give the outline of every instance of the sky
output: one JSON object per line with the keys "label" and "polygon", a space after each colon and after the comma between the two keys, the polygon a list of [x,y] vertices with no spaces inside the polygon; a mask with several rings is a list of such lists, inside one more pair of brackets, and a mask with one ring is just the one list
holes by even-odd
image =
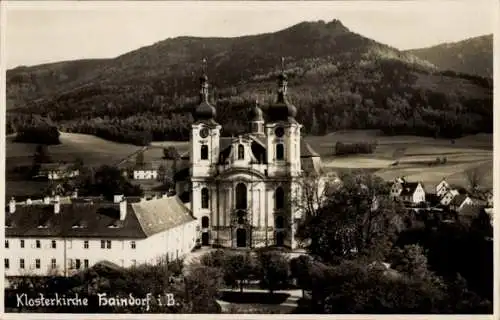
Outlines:
{"label": "sky", "polygon": [[180,36],[229,37],[274,32],[304,21],[332,20],[336,18],[352,31],[402,50],[425,47],[447,42],[453,42],[476,36],[493,33],[496,25],[494,13],[499,7],[495,0],[418,0],[412,1],[322,1],[273,2],[263,1],[254,2],[224,1],[163,2],[101,1],[57,1],[53,2],[35,1],[2,1],[2,26],[5,62],[7,69],[22,65],[33,65],[66,60],[100,58],[111,58],[165,39]]}

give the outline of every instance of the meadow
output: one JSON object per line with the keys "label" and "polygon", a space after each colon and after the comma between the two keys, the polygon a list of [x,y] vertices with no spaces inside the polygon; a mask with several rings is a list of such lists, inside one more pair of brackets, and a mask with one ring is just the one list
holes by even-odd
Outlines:
{"label": "meadow", "polygon": [[[407,136],[379,136],[377,131],[362,130],[354,131],[335,132],[321,137],[306,137],[306,141],[322,155],[322,160],[325,167],[330,170],[351,169],[366,169],[386,180],[392,180],[398,177],[404,177],[409,181],[419,181],[423,183],[426,190],[430,192],[444,177],[449,183],[467,187],[467,182],[464,172],[469,169],[478,167],[483,176],[482,186],[492,189],[493,181],[493,137],[489,134],[480,134],[461,138],[454,141],[447,139],[436,139],[427,137]],[[374,153],[334,157],[334,149],[337,141],[349,143],[377,141],[377,147]],[[433,164],[437,158],[446,158],[446,164]]]}
{"label": "meadow", "polygon": [[[450,183],[467,187],[464,173],[467,169],[477,167],[484,173],[483,187],[493,188],[493,137],[489,134],[480,134],[461,138],[454,141],[414,136],[382,136],[372,130],[350,130],[332,133],[324,136],[308,136],[304,139],[321,155],[324,166],[329,170],[356,169],[366,169],[387,180],[403,176],[410,181],[422,181],[427,191],[431,191],[444,176]],[[78,158],[82,159],[85,165],[97,166],[105,164],[112,165],[120,163],[129,158],[128,161],[134,161],[135,157],[129,157],[143,148],[137,146],[112,142],[90,135],[67,133],[62,132],[60,137],[61,145],[49,146],[49,151],[54,161],[71,162]],[[37,193],[45,187],[46,183],[26,181],[18,181],[9,178],[9,173],[15,166],[31,165],[36,144],[14,143],[14,136],[9,135],[6,142],[7,195]],[[345,143],[377,141],[375,153],[343,156],[334,156],[335,145],[339,141]],[[188,150],[188,142],[154,142],[144,153],[144,161],[154,162],[162,159],[164,147],[175,146],[181,154]],[[428,165],[438,158],[446,157],[446,164]]]}

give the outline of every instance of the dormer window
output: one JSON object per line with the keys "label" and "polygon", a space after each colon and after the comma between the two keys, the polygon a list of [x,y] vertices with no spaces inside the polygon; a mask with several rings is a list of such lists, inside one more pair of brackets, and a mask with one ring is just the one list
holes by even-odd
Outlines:
{"label": "dormer window", "polygon": [[239,144],[238,147],[238,160],[243,160],[244,158],[244,146],[241,144]]}
{"label": "dormer window", "polygon": [[120,228],[124,225],[123,224],[121,220],[115,220],[114,222],[109,225],[108,224],[108,228]]}
{"label": "dormer window", "polygon": [[208,160],[208,146],[206,145],[202,145],[200,150],[200,154],[201,160]]}
{"label": "dormer window", "polygon": [[75,222],[72,226],[72,229],[78,229],[85,228],[85,222],[80,220],[80,221]]}
{"label": "dormer window", "polygon": [[279,160],[283,160],[284,158],[284,147],[282,143],[278,143],[276,146],[276,159]]}

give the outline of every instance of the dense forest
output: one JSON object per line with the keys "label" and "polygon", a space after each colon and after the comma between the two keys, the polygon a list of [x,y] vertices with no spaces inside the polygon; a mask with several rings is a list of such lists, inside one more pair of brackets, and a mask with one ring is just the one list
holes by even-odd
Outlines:
{"label": "dense forest", "polygon": [[32,67],[21,67],[7,71],[8,112],[7,129],[10,134],[44,119],[54,123],[63,131],[93,134],[106,139],[143,145],[155,140],[185,140],[189,138],[192,111],[196,104],[202,57],[208,57],[210,82],[211,100],[217,109],[217,120],[223,127],[223,135],[230,136],[246,129],[246,110],[258,99],[264,109],[275,100],[277,67],[281,55],[286,57],[285,70],[289,78],[289,99],[298,109],[297,120],[304,125],[304,133],[319,135],[342,129],[380,129],[387,134],[411,134],[452,138],[480,132],[492,132],[493,122],[492,79],[446,71],[440,71],[428,62],[351,32],[338,21],[303,23],[275,33],[235,38],[202,38],[182,37],[163,41],[113,59],[77,61]]}

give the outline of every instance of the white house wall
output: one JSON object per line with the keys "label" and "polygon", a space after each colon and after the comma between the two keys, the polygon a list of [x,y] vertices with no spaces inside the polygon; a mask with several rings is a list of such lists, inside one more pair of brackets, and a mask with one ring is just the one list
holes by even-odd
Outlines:
{"label": "white house wall", "polygon": [[[104,238],[100,239],[92,238],[74,238],[70,239],[52,238],[25,238],[25,248],[20,247],[21,238],[6,238],[9,242],[9,248],[4,250],[4,258],[9,259],[9,269],[5,269],[5,276],[34,275],[46,275],[52,271],[51,264],[51,259],[56,259],[57,270],[63,275],[66,270],[68,275],[78,270],[71,270],[70,262],[80,258],[82,270],[84,266],[84,259],[88,260],[89,267],[102,260],[106,260],[124,267],[129,267],[135,264],[148,263],[156,263],[158,258],[163,257],[168,254],[171,260],[182,256],[194,249],[196,238],[196,220],[143,239],[114,239]],[[101,240],[111,240],[111,249],[101,248]],[[19,268],[21,258],[25,259],[25,270]],[[35,259],[40,259],[40,269],[35,268]],[[36,240],[41,240],[41,248],[36,248]],[[56,248],[52,249],[52,240],[56,240]],[[135,241],[136,246],[133,250],[131,241]],[[88,241],[88,250],[84,246],[84,242]]]}

